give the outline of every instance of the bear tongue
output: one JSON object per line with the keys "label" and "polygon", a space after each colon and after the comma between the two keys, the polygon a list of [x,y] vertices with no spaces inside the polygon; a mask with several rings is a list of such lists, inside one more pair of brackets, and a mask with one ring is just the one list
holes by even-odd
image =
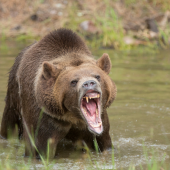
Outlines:
{"label": "bear tongue", "polygon": [[[96,106],[96,102],[94,100],[90,100],[88,103],[86,103],[86,107],[88,109],[89,112],[88,112],[88,116],[91,119],[91,121],[94,121],[95,122],[96,121],[95,118],[97,117],[95,115],[96,115],[96,107],[98,107]],[[89,113],[90,112],[90,113]]]}

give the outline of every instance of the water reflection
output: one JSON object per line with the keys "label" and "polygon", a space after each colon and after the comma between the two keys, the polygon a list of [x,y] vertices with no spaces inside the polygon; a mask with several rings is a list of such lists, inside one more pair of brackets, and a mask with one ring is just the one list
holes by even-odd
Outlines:
{"label": "water reflection", "polygon": [[[114,152],[116,168],[121,168],[125,169],[132,165],[137,167],[138,169],[140,165],[144,166],[147,162],[145,153],[146,149],[150,160],[154,151],[154,153],[156,160],[161,161],[165,158],[167,165],[170,160],[169,156],[170,154],[170,128],[169,124],[170,120],[170,62],[169,51],[163,51],[158,54],[150,55],[145,55],[121,53],[116,53],[111,50],[99,50],[94,52],[97,56],[101,56],[103,52],[108,52],[111,58],[113,66],[110,75],[117,85],[118,93],[116,101],[113,104],[108,110],[110,120],[111,128],[110,132],[115,148]],[[51,164],[54,169],[86,169],[98,166],[102,169],[112,169],[112,153],[100,154],[99,155],[92,153],[90,157],[92,162],[89,160],[89,156],[88,154],[77,151],[70,147],[71,148],[59,149],[57,158]],[[8,74],[9,69],[12,65],[17,54],[23,47],[23,45],[16,46],[14,43],[9,43],[10,49],[6,50],[1,50],[0,55],[0,121],[1,119],[4,106],[4,101],[6,90]],[[11,160],[11,164],[19,164],[23,157],[24,149],[24,145],[15,141],[11,143],[0,139],[0,158],[3,162],[9,156]],[[42,163],[37,160],[33,163],[39,170],[43,167]]]}

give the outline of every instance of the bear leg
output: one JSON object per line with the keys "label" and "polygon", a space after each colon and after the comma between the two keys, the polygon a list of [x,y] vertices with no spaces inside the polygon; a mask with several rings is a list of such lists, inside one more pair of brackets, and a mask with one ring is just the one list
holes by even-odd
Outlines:
{"label": "bear leg", "polygon": [[6,105],[5,106],[1,123],[1,128],[0,135],[1,133],[2,137],[7,138],[13,136],[15,136],[19,134],[19,138],[21,137],[23,130],[22,123],[22,119],[20,113],[21,108],[20,103],[19,91],[18,84],[16,81],[15,76],[16,71],[15,68],[13,68],[10,73],[9,77],[7,93],[5,101]]}
{"label": "bear leg", "polygon": [[22,123],[20,115],[19,117],[19,112],[17,110],[14,106],[10,106],[10,104],[7,100],[3,115],[1,123],[1,130],[0,134],[3,136],[1,137],[8,138],[12,136],[18,136],[19,133],[19,138],[21,137],[23,129],[22,128]]}
{"label": "bear leg", "polygon": [[112,149],[112,143],[111,138],[109,133],[110,127],[110,125],[107,112],[105,109],[102,115],[102,119],[104,131],[103,132],[100,136],[96,136],[96,139],[99,147],[102,152],[106,150]]}
{"label": "bear leg", "polygon": [[112,144],[111,139],[109,133],[110,132],[104,131],[100,136],[96,136],[90,133],[86,136],[83,140],[86,144],[89,149],[94,149],[95,151],[95,143],[94,145],[95,138],[96,138],[99,149],[99,151],[103,152],[103,151],[112,149]]}
{"label": "bear leg", "polygon": [[109,131],[108,133],[104,133],[100,136],[97,136],[96,138],[100,151],[103,152],[103,151],[112,149],[112,145],[111,138],[109,134]]}
{"label": "bear leg", "polygon": [[[38,128],[38,130],[34,130],[35,136],[34,134],[36,150],[32,145],[30,139],[30,135],[29,137],[28,133],[25,133],[25,137],[24,135],[26,145],[25,150],[25,156],[35,156],[40,159],[40,155],[43,156],[50,158],[54,158],[54,155],[55,157],[58,142],[62,140],[67,134],[71,127],[71,125],[62,121],[60,121],[51,117],[45,113],[43,113],[43,116],[41,120],[40,125],[35,128],[39,127]],[[36,131],[38,132],[36,135]],[[28,128],[31,129],[31,128],[32,127]],[[38,153],[37,151],[38,149]]]}

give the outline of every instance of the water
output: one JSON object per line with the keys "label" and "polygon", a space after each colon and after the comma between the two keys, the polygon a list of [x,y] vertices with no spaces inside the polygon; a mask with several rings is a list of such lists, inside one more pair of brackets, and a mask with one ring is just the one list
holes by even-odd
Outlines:
{"label": "water", "polygon": [[[119,169],[127,169],[134,166],[136,169],[140,169],[140,165],[145,168],[147,163],[145,151],[147,152],[148,158],[150,161],[153,157],[157,161],[165,160],[165,164],[169,167],[170,155],[170,51],[162,51],[157,54],[138,54],[137,52],[125,53],[117,53],[112,50],[99,50],[97,51],[93,50],[93,54],[100,57],[104,52],[108,52],[111,58],[113,66],[110,75],[115,82],[117,86],[118,91],[116,100],[114,102],[108,110],[111,128],[110,133],[115,149],[114,148],[115,162],[115,167]],[[111,157],[112,153],[105,153],[98,155],[94,153],[91,154],[92,163],[89,159],[89,154],[74,150],[69,144],[65,147],[61,147],[58,153],[57,159],[50,161],[50,165],[55,169],[83,169],[94,168],[98,166],[102,169],[113,169]],[[8,49],[1,48],[0,55],[0,119],[1,121],[4,105],[4,100],[6,92],[7,81],[9,68],[11,67],[19,51],[23,48],[24,44],[16,44],[11,42],[7,43]],[[23,158],[24,148],[24,144],[17,141],[8,141],[0,140],[0,159],[3,163],[6,159],[10,160],[10,164],[17,166],[24,160],[27,165],[29,163],[28,158]],[[35,160],[31,160],[32,169],[34,166],[38,169],[42,169],[43,165],[41,161]]]}

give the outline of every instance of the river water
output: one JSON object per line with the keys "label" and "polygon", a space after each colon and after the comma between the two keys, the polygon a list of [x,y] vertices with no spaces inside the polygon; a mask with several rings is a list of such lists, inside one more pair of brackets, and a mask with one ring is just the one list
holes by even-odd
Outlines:
{"label": "river water", "polygon": [[[129,169],[129,167],[137,169],[146,168],[151,161],[153,160],[159,163],[163,162],[163,166],[170,167],[170,87],[170,51],[161,51],[157,53],[149,54],[144,53],[139,55],[137,51],[125,52],[116,52],[112,50],[93,50],[93,55],[100,57],[105,51],[109,54],[112,61],[112,69],[110,73],[111,78],[115,81],[118,91],[116,100],[113,103],[108,110],[111,125],[110,134],[113,141],[114,148],[114,159],[115,165],[113,168],[112,156],[113,158],[113,152],[98,154],[92,152],[89,156],[89,154],[74,150],[68,143],[66,147],[60,147],[58,151],[58,155],[56,159],[50,161],[49,165],[54,169],[96,169],[97,166],[100,169],[110,169],[114,168],[121,169]],[[13,63],[15,58],[24,45],[20,43],[7,42],[6,45],[0,48],[0,120],[1,120],[4,107],[4,101],[6,90],[8,76],[8,72]],[[0,139],[0,161],[8,160],[14,167],[25,162],[25,164],[29,164],[30,168],[43,169],[43,165],[41,161],[35,160],[29,160],[23,157],[24,151],[24,144],[17,141],[7,141]]]}

